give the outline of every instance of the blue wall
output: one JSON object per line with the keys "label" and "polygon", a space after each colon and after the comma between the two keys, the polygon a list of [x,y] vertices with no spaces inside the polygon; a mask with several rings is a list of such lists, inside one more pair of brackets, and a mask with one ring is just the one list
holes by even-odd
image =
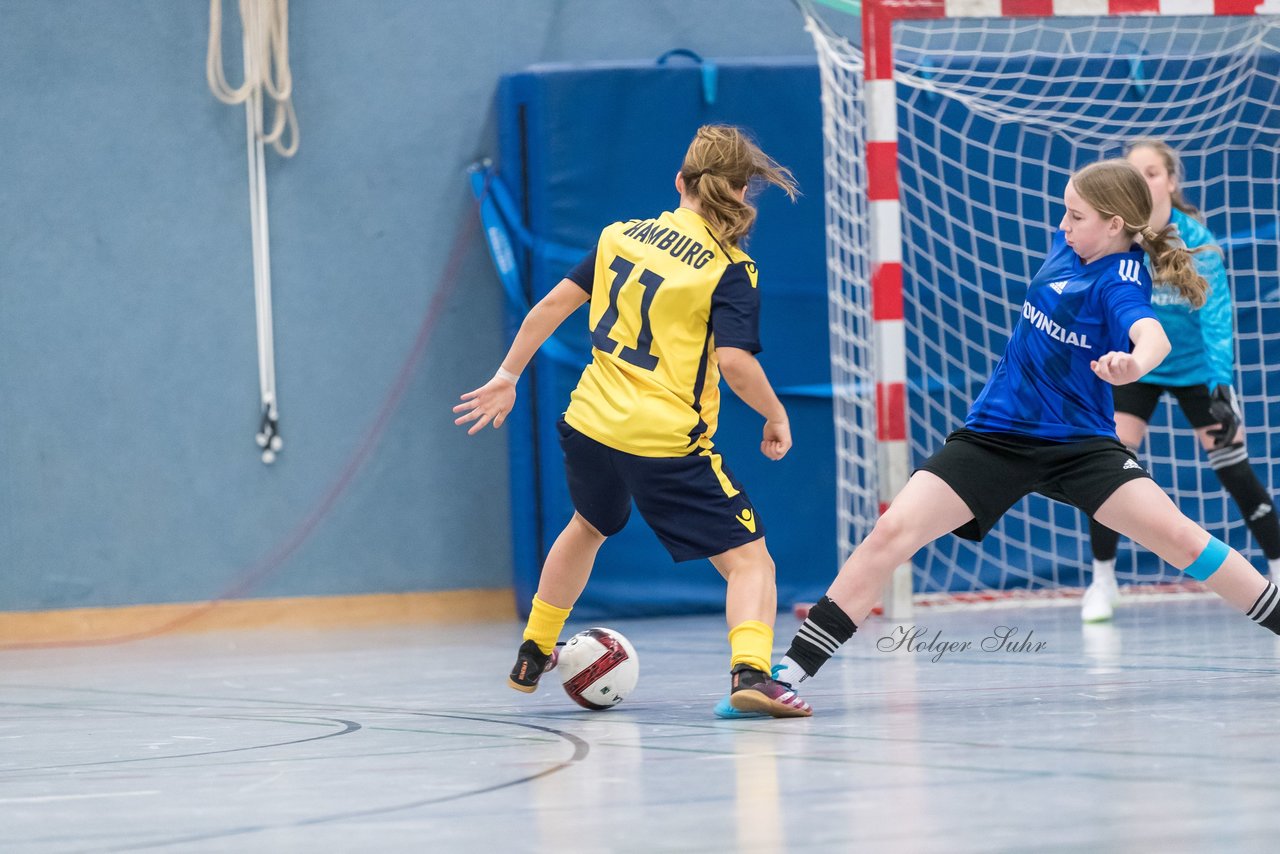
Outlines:
{"label": "blue wall", "polygon": [[[700,69],[687,60],[657,68],[651,61],[587,67],[547,64],[505,78],[499,99],[501,173],[490,186],[495,193],[510,188],[512,209],[528,211],[522,220],[539,238],[578,249],[552,257],[518,248],[515,255],[528,261],[527,287],[537,299],[552,289],[595,242],[603,225],[668,209],[679,201],[671,179],[698,125],[719,121],[748,127],[765,151],[792,170],[803,192],[794,204],[772,187],[757,197],[761,217],[747,247],[760,269],[762,363],[788,411],[795,448],[779,463],[759,454],[761,418],[726,392],[715,440],[727,466],[743,484],[767,530],[768,549],[778,566],[778,598],[781,603],[816,600],[828,586],[838,559],[835,534],[835,444],[830,386],[827,282],[824,232],[822,123],[818,66],[812,57],[718,61],[713,88],[707,85],[708,65]],[[559,329],[555,340],[567,354],[545,348],[527,371],[525,405],[536,395],[536,405],[512,412],[511,494],[529,510],[513,517],[517,607],[528,609],[547,553],[572,513],[556,426],[591,352],[585,307]],[[575,606],[575,614],[592,619],[724,609],[724,582],[707,561],[675,565],[638,514],[602,548],[592,580]],[[512,327],[526,312],[523,296],[511,301]]]}
{"label": "blue wall", "polygon": [[[651,0],[647,3],[337,0],[291,6],[290,47],[303,145],[294,160],[268,155],[278,387],[285,449],[274,467],[262,465],[255,444],[258,391],[242,109],[216,102],[204,83],[207,3],[0,0],[0,506],[0,611],[194,600],[226,595],[271,596],[505,587],[511,583],[506,437],[498,433],[467,439],[448,412],[457,394],[488,377],[504,349],[499,290],[475,227],[463,169],[495,149],[493,99],[497,78],[534,62],[649,59],[674,46],[712,57],[810,55],[812,46],[793,7],[775,0]],[[367,441],[407,362],[434,296],[444,303],[397,406],[389,410],[376,444]],[[231,82],[239,80],[237,3],[226,0],[226,64]],[[454,288],[442,277],[451,247],[462,242]]]}

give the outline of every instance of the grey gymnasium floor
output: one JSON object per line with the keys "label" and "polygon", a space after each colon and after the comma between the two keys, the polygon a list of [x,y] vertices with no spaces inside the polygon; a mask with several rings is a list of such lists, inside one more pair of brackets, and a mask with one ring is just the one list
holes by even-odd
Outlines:
{"label": "grey gymnasium floor", "polygon": [[[593,714],[571,704],[555,680],[530,697],[504,686],[520,627],[512,623],[311,633],[298,631],[178,635],[111,647],[0,653],[0,852],[211,851],[262,852],[960,851],[1280,851],[1280,669],[1276,639],[1211,598],[1128,606],[1112,625],[1083,629],[1072,606],[919,614],[914,625],[974,648],[942,654],[876,650],[893,625],[871,621],[805,691],[817,710],[809,720],[720,721],[710,713],[726,682],[723,622],[714,616],[614,622],[638,647],[642,674],[634,695],[615,710]],[[1043,649],[983,651],[980,642],[999,626],[1015,627]],[[796,620],[780,616],[778,646],[788,641]]]}

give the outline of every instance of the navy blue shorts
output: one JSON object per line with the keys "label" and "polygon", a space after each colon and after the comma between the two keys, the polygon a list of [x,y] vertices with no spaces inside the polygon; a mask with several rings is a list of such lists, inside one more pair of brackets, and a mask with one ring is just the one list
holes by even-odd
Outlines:
{"label": "navy blue shorts", "polygon": [[600,533],[609,537],[622,529],[630,516],[632,502],[676,562],[712,557],[765,536],[765,529],[751,502],[718,453],[707,451],[669,459],[638,456],[613,449],[575,430],[561,418],[557,425],[564,454],[569,491],[575,510]]}
{"label": "navy blue shorts", "polygon": [[1150,477],[1138,462],[1135,454],[1115,438],[1099,437],[1069,442],[1053,442],[1019,435],[981,432],[960,428],[949,435],[943,447],[916,469],[930,472],[942,479],[966,504],[975,517],[952,533],[966,540],[980,541],[1012,505],[1031,492],[1077,507],[1091,518],[1116,489],[1130,480]]}

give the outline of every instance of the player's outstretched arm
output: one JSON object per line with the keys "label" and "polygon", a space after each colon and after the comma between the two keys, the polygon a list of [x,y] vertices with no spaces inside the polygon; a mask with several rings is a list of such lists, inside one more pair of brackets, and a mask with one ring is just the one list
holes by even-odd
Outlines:
{"label": "player's outstretched arm", "polygon": [[765,419],[760,453],[773,460],[780,460],[788,451],[792,444],[787,412],[773,390],[761,365],[750,351],[732,347],[718,347],[716,351],[721,373],[730,387],[739,398]]}
{"label": "player's outstretched arm", "polygon": [[1129,334],[1133,347],[1131,352],[1112,351],[1091,362],[1091,367],[1097,376],[1114,385],[1124,385],[1136,381],[1160,364],[1170,351],[1171,345],[1160,323],[1152,317],[1139,319],[1130,327]]}
{"label": "player's outstretched arm", "polygon": [[501,427],[514,405],[518,378],[538,349],[563,322],[590,297],[577,283],[565,278],[532,308],[524,320],[508,352],[494,377],[484,385],[461,395],[461,403],[452,408],[455,413],[462,413],[454,422],[459,425],[474,422],[468,431],[469,435],[476,433],[490,423],[495,429]]}

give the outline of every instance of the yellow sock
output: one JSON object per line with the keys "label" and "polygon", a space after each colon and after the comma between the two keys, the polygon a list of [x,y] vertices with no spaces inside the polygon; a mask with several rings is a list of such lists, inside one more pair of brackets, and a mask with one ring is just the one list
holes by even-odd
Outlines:
{"label": "yellow sock", "polygon": [[773,642],[773,628],[763,623],[752,619],[741,623],[731,629],[728,634],[731,650],[731,668],[739,664],[744,664],[768,674],[771,672],[771,658]]}
{"label": "yellow sock", "polygon": [[555,607],[541,600],[535,595],[532,602],[531,612],[523,636],[523,640],[533,640],[544,654],[549,654],[554,650],[556,642],[572,610]]}

